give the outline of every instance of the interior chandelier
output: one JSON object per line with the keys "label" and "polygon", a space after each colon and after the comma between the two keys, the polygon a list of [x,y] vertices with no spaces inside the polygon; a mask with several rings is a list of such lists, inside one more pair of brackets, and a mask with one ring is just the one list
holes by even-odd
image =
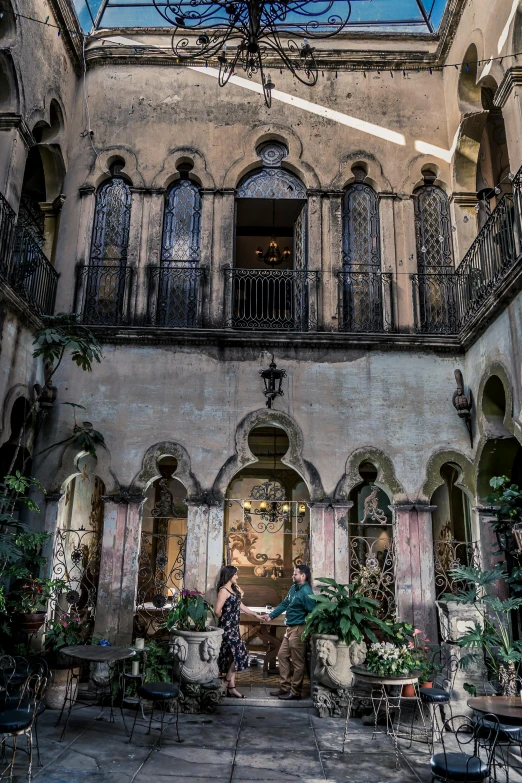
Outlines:
{"label": "interior chandelier", "polygon": [[272,234],[266,253],[261,246],[257,248],[256,253],[258,259],[268,265],[273,267],[279,265],[285,261],[290,260],[292,254],[289,247],[285,247],[282,252],[280,251],[275,234],[275,200],[272,200]]}
{"label": "interior chandelier", "polygon": [[[351,12],[351,0],[280,0],[274,3],[258,0],[153,0],[156,9],[167,22],[174,27],[171,43],[175,55],[181,60],[209,59],[216,56],[219,63],[219,86],[225,86],[236,69],[243,70],[248,77],[259,74],[266,104],[271,107],[271,93],[275,86],[265,69],[269,57],[281,62],[298,81],[309,86],[316,85],[318,78],[318,67],[309,40],[327,39],[339,34],[347,25]],[[293,39],[300,39],[300,45]]]}

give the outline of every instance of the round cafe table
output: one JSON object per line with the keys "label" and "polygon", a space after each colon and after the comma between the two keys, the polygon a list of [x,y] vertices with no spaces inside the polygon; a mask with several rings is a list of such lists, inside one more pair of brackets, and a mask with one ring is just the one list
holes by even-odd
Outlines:
{"label": "round cafe table", "polygon": [[500,723],[519,726],[522,728],[522,699],[518,696],[513,696],[509,697],[503,696],[481,696],[470,698],[467,702],[468,707],[476,712],[483,714],[493,714],[498,718]]}
{"label": "round cafe table", "polygon": [[[75,645],[62,648],[59,653],[72,659],[68,674],[66,690],[63,705],[56,726],[60,723],[63,714],[68,703],[66,719],[60,740],[64,737],[73,705],[84,706],[92,706],[93,701],[81,702],[77,698],[81,672],[82,667],[89,664],[107,664],[108,676],[107,681],[99,685],[93,680],[96,690],[91,694],[97,701],[101,696],[103,708],[103,695],[108,694],[110,698],[110,722],[114,722],[114,702],[113,685],[115,672],[120,672],[120,668],[125,660],[136,655],[135,649],[122,647],[94,645]],[[128,734],[121,704],[120,710],[125,731]],[[101,719],[104,709],[98,718]],[[86,696],[90,694],[86,693],[81,694]]]}

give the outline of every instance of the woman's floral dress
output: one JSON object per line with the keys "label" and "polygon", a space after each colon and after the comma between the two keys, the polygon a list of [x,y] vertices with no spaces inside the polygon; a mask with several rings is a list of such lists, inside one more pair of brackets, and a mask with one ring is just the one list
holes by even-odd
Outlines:
{"label": "woman's floral dress", "polygon": [[249,663],[247,649],[241,639],[239,626],[240,620],[240,610],[241,600],[239,596],[227,590],[229,594],[223,606],[222,614],[219,620],[219,627],[224,629],[221,647],[218,660],[219,671],[224,674],[228,671],[232,659],[235,661],[235,672],[243,671],[248,668]]}

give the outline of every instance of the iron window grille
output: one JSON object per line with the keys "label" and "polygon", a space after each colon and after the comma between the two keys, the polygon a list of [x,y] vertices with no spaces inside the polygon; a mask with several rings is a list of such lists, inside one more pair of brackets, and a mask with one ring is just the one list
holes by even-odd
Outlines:
{"label": "iron window grille", "polygon": [[414,210],[417,262],[419,272],[435,271],[441,268],[453,268],[453,257],[450,210],[449,201],[444,191],[440,188],[432,184],[425,184],[417,189],[414,194]]}
{"label": "iron window grille", "polygon": [[379,207],[377,195],[369,185],[359,182],[351,185],[346,189],[343,199],[342,228],[343,256],[343,266],[374,267],[377,271],[381,268],[380,246]]}
{"label": "iron window grille", "polygon": [[166,195],[161,254],[161,264],[175,261],[192,262],[200,262],[201,198],[198,187],[191,181],[183,178],[169,189]]}
{"label": "iron window grille", "polygon": [[206,271],[200,267],[184,264],[171,264],[158,267],[149,267],[148,272],[149,280],[147,324],[155,326],[177,328],[194,328],[199,326],[201,285]]}
{"label": "iron window grille", "polygon": [[392,273],[384,273],[377,271],[367,271],[368,267],[355,267],[338,273],[338,292],[339,330],[346,332],[378,333],[394,331],[395,327],[395,321],[393,308]]}
{"label": "iron window grille", "polygon": [[132,198],[129,185],[123,178],[115,176],[101,185],[97,192],[94,222],[91,246],[90,265],[118,266],[126,264],[129,239],[131,204]]}

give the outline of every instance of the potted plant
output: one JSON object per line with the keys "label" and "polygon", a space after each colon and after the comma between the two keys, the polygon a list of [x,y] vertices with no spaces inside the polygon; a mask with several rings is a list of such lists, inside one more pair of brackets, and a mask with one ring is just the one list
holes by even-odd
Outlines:
{"label": "potted plant", "polygon": [[[413,643],[398,645],[391,642],[380,642],[371,644],[366,661],[366,667],[369,672],[374,673],[384,678],[396,678],[407,677],[419,671],[418,667],[419,663],[418,654]],[[410,697],[415,695],[414,687],[411,683],[402,687],[402,696]]]}
{"label": "potted plant", "polygon": [[169,650],[174,660],[174,668],[175,676],[181,681],[188,683],[207,683],[217,678],[219,674],[217,662],[223,633],[223,629],[207,624],[207,620],[209,612],[215,617],[212,606],[208,603],[200,592],[193,590],[182,590],[173,608],[168,614],[165,626],[170,632]]}
{"label": "potted plant", "polygon": [[[46,630],[43,651],[52,675],[50,684],[45,695],[45,704],[48,709],[62,709],[66,692],[67,682],[71,668],[71,659],[60,655],[60,650],[65,647],[87,643],[92,633],[92,625],[90,621],[67,615],[60,612],[60,616],[54,619]],[[78,670],[72,670],[76,676],[74,680],[76,686],[70,697],[73,704],[76,698]]]}
{"label": "potted plant", "polygon": [[378,617],[379,602],[355,592],[353,584],[340,584],[329,578],[319,578],[319,594],[311,596],[317,605],[307,616],[303,638],[312,637],[316,661],[314,676],[318,682],[330,688],[347,688],[353,680],[351,666],[360,664],[364,661],[367,649],[366,640],[377,643],[376,630],[388,633],[388,625]]}
{"label": "potted plant", "polygon": [[18,587],[11,591],[9,595],[8,606],[13,613],[19,616],[18,624],[21,631],[27,634],[32,634],[39,631],[45,620],[48,601],[67,589],[66,583],[60,580],[54,580],[29,577]]}
{"label": "potted plant", "polygon": [[472,604],[481,619],[473,621],[467,628],[466,632],[455,641],[459,646],[471,651],[461,657],[460,666],[464,669],[483,655],[487,667],[499,684],[502,696],[517,696],[517,678],[519,665],[522,661],[522,640],[512,640],[509,628],[509,615],[522,606],[522,598],[509,598],[503,600],[494,595],[490,595],[485,591],[501,579],[506,579],[507,573],[501,566],[488,571],[483,571],[479,568],[462,566],[453,569],[450,573],[451,579],[464,582],[466,588],[454,594],[442,596],[444,599],[451,600],[461,604]]}

